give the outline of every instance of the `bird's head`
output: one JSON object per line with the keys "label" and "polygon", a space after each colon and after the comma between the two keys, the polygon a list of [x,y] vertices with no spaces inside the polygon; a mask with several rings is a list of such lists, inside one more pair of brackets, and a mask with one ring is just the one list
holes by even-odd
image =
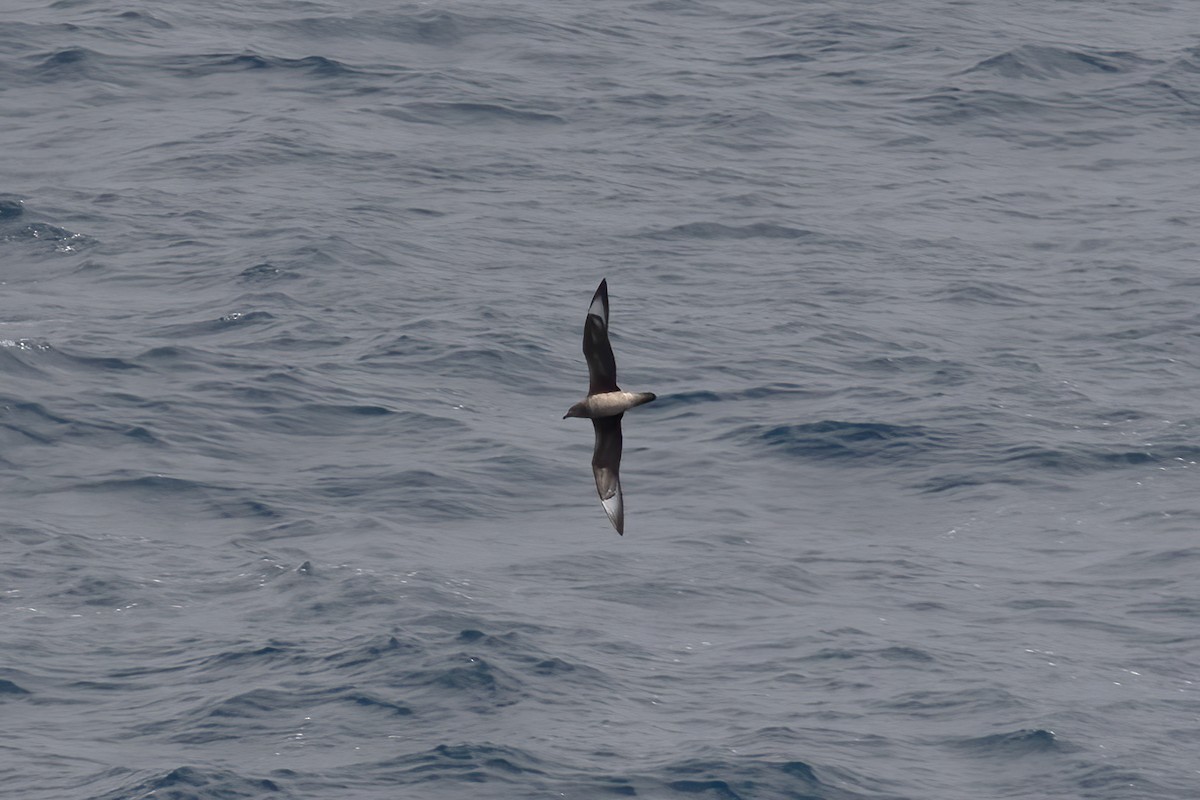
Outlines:
{"label": "bird's head", "polygon": [[564,419],[571,417],[586,417],[586,402],[579,402],[570,407],[562,419]]}

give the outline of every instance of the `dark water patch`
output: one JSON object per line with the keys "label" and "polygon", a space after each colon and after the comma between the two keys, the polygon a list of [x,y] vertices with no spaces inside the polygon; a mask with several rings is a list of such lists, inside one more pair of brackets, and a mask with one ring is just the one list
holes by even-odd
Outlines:
{"label": "dark water patch", "polygon": [[214,490],[225,489],[208,483],[158,474],[133,477],[110,478],[78,483],[73,488],[80,491],[117,494],[122,493],[145,493],[154,496],[188,494],[202,494]]}
{"label": "dark water patch", "polygon": [[907,148],[911,147],[924,148],[936,141],[932,137],[917,135],[899,137],[887,141],[881,146],[888,147],[896,147]]}
{"label": "dark water patch", "polygon": [[0,697],[10,697],[26,695],[30,695],[32,693],[11,680],[4,679],[0,679]]}
{"label": "dark water patch", "polygon": [[[374,606],[394,607],[397,601],[395,587],[373,575],[349,573],[339,569],[317,572],[307,560],[294,571],[281,575],[285,580],[273,581],[273,585],[287,605],[290,619],[301,624],[314,624],[320,621],[335,620],[343,608],[351,607],[367,610]],[[323,579],[314,585],[312,581],[314,577]]]}
{"label": "dark water patch", "polygon": [[296,353],[302,356],[318,351],[334,351],[355,341],[354,336],[335,336],[319,335],[327,329],[319,323],[309,322],[299,327],[305,333],[301,335],[280,325],[272,326],[273,333],[252,338],[246,337],[230,343],[229,348],[253,357],[265,350],[271,350],[281,353]]}
{"label": "dark water patch", "polygon": [[1074,49],[1063,47],[1030,44],[1019,46],[998,55],[984,59],[961,73],[994,75],[1009,79],[1013,78],[1039,80],[1090,75],[1127,73],[1159,62],[1144,59],[1129,51],[1105,51]]}
{"label": "dark water patch", "polygon": [[116,18],[129,23],[141,23],[148,27],[160,30],[168,30],[174,27],[168,21],[161,19],[146,11],[128,10],[116,14]]}
{"label": "dark water patch", "polygon": [[[371,405],[343,405],[321,404],[311,404],[300,407],[304,410],[318,411],[325,414],[352,418],[367,417],[378,417],[397,413],[381,406]],[[420,415],[424,418],[429,415]],[[433,418],[439,420],[443,418]]]}
{"label": "dark water patch", "polygon": [[284,278],[294,278],[298,276],[284,271],[268,262],[263,262],[243,270],[238,276],[240,281],[248,283],[265,283]]}
{"label": "dark water patch", "polygon": [[1001,453],[1001,462],[1018,465],[1023,469],[1035,469],[1068,475],[1080,475],[1094,472],[1130,468],[1143,469],[1150,466],[1162,466],[1187,465],[1200,461],[1200,445],[1151,445],[1146,448],[1137,450],[1080,445],[1067,445],[1052,447],[1028,444],[1006,447]]}
{"label": "dark water patch", "polygon": [[1037,610],[1050,608],[1053,609],[1076,608],[1077,603],[1044,598],[1024,598],[1007,602],[1002,605],[1015,610]]}
{"label": "dark water patch", "polygon": [[[574,42],[582,31],[575,24],[564,24],[545,16],[503,13],[492,15],[480,13],[485,6],[475,7],[468,13],[414,6],[410,8],[396,7],[395,11],[382,12],[378,10],[350,15],[331,14],[294,19],[282,18],[271,25],[299,36],[310,37],[323,43],[333,38],[347,38],[354,41],[378,39],[441,48],[451,48],[464,44],[477,35],[491,39],[512,37],[525,43],[524,47],[507,49],[506,58],[524,58],[537,53],[536,44],[550,37],[567,37]],[[618,32],[605,28],[588,32],[623,38]]]}
{"label": "dark water patch", "polygon": [[1087,105],[1083,100],[1050,102],[1011,92],[980,89],[963,89],[956,87],[945,87],[933,93],[905,101],[922,110],[917,117],[917,121],[940,125],[999,123],[1009,132],[1022,132],[1035,121],[1058,118],[1073,118],[1079,111],[1078,106]]}
{"label": "dark water patch", "polygon": [[577,671],[577,667],[573,664],[558,658],[548,658],[537,661],[533,666],[532,671],[536,674],[542,676],[551,676],[569,674]]}
{"label": "dark water patch", "polygon": [[680,793],[689,795],[700,794],[724,800],[741,800],[742,796],[733,790],[727,782],[720,780],[676,780],[665,783],[667,788]]}
{"label": "dark water patch", "polygon": [[[790,120],[766,112],[748,113],[732,113],[723,111],[704,114],[689,123],[705,133],[702,140],[725,149],[741,151],[757,151],[770,137],[791,131]],[[780,230],[757,234],[763,238],[798,238],[794,234]],[[740,135],[732,138],[726,134],[731,130],[736,130]]]}
{"label": "dark water patch", "polygon": [[535,124],[565,124],[567,120],[556,114],[545,112],[520,109],[498,104],[471,102],[441,102],[419,101],[405,104],[402,109],[386,109],[378,112],[387,116],[394,116],[410,122],[454,126],[510,124],[524,125]]}
{"label": "dark water patch", "polygon": [[[221,152],[204,152],[188,155],[166,155],[157,159],[148,158],[132,169],[132,173],[171,175],[181,180],[227,178],[231,180],[249,170],[276,168],[282,163],[297,162],[310,162],[338,156],[337,152],[303,132],[295,129],[274,129],[268,132],[240,135]],[[191,247],[197,245],[196,241],[180,241],[177,247]],[[174,148],[169,145],[157,145],[169,149],[173,154]]]}
{"label": "dark water patch", "polygon": [[938,435],[921,426],[902,426],[889,424],[825,420],[821,422],[771,426],[756,424],[742,427],[722,437],[764,448],[769,452],[807,460],[825,460],[829,459],[889,461],[914,459],[945,447]]}
{"label": "dark water patch", "polygon": [[268,312],[262,311],[251,311],[249,312],[232,312],[215,319],[198,322],[172,325],[161,327],[156,331],[157,335],[167,337],[192,338],[224,333],[234,329],[265,324],[275,320],[274,316]]}
{"label": "dark water patch", "polygon": [[949,714],[1011,713],[1023,707],[1022,700],[1003,689],[972,689],[933,691],[916,691],[903,693],[891,699],[874,703],[877,712],[922,718],[943,717]]}
{"label": "dark water patch", "polygon": [[1040,754],[1070,752],[1076,748],[1063,746],[1052,731],[1041,729],[1023,729],[1010,732],[950,741],[951,746],[972,755],[991,758],[996,757],[1009,758]]}
{"label": "dark water patch", "polygon": [[851,366],[864,372],[904,375],[921,375],[929,385],[946,387],[963,385],[975,376],[976,372],[963,364],[943,359],[933,359],[914,355],[912,356],[881,356],[848,362]]}
{"label": "dark water patch", "polygon": [[1189,796],[1171,792],[1166,786],[1149,779],[1143,772],[1114,764],[1104,764],[1084,763],[1075,769],[1065,770],[1061,777],[1078,792],[1077,796],[1083,798],[1113,798],[1113,800],[1124,800],[1128,798],[1151,798],[1184,797]]}
{"label": "dark water patch", "polygon": [[76,79],[95,79],[101,76],[100,66],[107,60],[105,56],[93,50],[81,47],[72,47],[47,53],[43,53],[30,57],[38,61],[32,71],[44,80],[53,81]]}
{"label": "dark water patch", "polygon": [[147,349],[133,359],[130,363],[135,366],[150,367],[161,370],[193,369],[197,364],[210,359],[210,355],[204,351],[191,347],[179,345],[169,345]]}
{"label": "dark water patch", "polygon": [[38,403],[12,402],[0,406],[0,432],[7,432],[6,438],[13,442],[35,443],[42,445],[55,445],[68,442],[99,446],[117,446],[129,444],[159,446],[163,443],[149,430],[142,426],[114,422],[77,419],[56,414]]}
{"label": "dark water patch", "polygon": [[201,671],[232,669],[247,671],[287,665],[302,665],[308,663],[310,658],[303,648],[294,643],[280,640],[271,640],[266,644],[230,649],[207,656],[200,660]]}
{"label": "dark water patch", "polygon": [[111,356],[78,355],[58,349],[53,350],[61,360],[69,363],[72,367],[94,372],[127,371],[136,370],[140,368],[136,363],[125,359]]}
{"label": "dark water patch", "polygon": [[297,59],[278,59],[280,68],[302,70],[311,75],[326,78],[359,74],[358,70],[350,68],[344,63],[322,56],[309,56]]}
{"label": "dark water patch", "polygon": [[[9,523],[5,528],[5,537],[7,541],[19,544],[28,547],[38,547],[48,543],[59,544],[63,542],[56,534],[43,528],[22,526]],[[85,551],[75,550],[71,555],[83,555]]]}
{"label": "dark water patch", "polygon": [[499,647],[509,650],[518,640],[519,634],[511,631],[503,634],[488,634],[475,629],[465,629],[458,634],[457,639],[460,643],[483,644],[492,647]]}
{"label": "dark water patch", "polygon": [[978,304],[1007,307],[1039,305],[1043,299],[1036,293],[1014,285],[991,281],[976,281],[974,282],[957,282],[944,287],[933,293],[929,299],[936,302],[948,302],[958,304]]}
{"label": "dark water patch", "polygon": [[226,699],[220,700],[210,705],[203,714],[207,718],[250,719],[259,718],[294,708],[298,699],[297,692],[275,689],[258,688],[247,691]]}
{"label": "dark water patch", "polygon": [[542,348],[519,349],[499,346],[448,346],[427,342],[409,340],[390,347],[387,351],[364,356],[363,360],[375,360],[387,355],[401,356],[405,369],[431,370],[440,375],[451,377],[483,377],[524,388],[528,386],[529,376],[545,370],[545,354]]}
{"label": "dark water patch", "polygon": [[1005,350],[989,353],[984,360],[985,364],[997,368],[1016,371],[1031,374],[1039,374],[1043,372],[1041,365],[1027,354],[1023,353],[1017,353]]}
{"label": "dark water patch", "polygon": [[[641,582],[616,579],[597,583],[579,583],[576,589],[592,592],[597,597],[608,597],[611,602],[623,603],[640,608],[665,608],[687,606],[708,595],[708,591],[699,587],[693,580],[661,581],[651,585]],[[760,593],[755,593],[757,597],[762,597]]]}
{"label": "dark water patch", "polygon": [[89,606],[109,608],[121,608],[142,604],[153,599],[154,590],[144,583],[119,574],[101,574],[94,567],[89,573],[78,576],[64,574],[58,587],[46,595]]}
{"label": "dark water patch", "polygon": [[405,717],[413,715],[413,710],[407,705],[383,699],[375,695],[357,691],[351,691],[346,693],[343,699],[347,702],[351,703],[358,707],[384,712],[390,716]]}
{"label": "dark water patch", "polygon": [[488,743],[443,744],[426,751],[393,758],[385,762],[368,766],[378,785],[409,786],[428,784],[439,786],[460,785],[471,788],[465,794],[476,796],[489,794],[479,788],[484,784],[520,786],[526,790],[541,783],[537,779],[545,775],[541,761],[527,751],[512,747],[499,746]]}
{"label": "dark water patch", "polygon": [[[287,391],[276,392],[248,387],[243,387],[232,393],[248,400],[252,395],[256,402],[263,403],[253,415],[245,417],[245,423],[260,430],[300,437],[323,437],[343,435],[351,432],[365,430],[382,434],[389,431],[396,435],[424,438],[439,433],[462,432],[468,429],[465,424],[453,418],[412,411],[396,411],[372,404],[350,405],[331,403],[309,403],[293,408],[276,408],[273,404],[287,401]],[[399,480],[402,484],[415,482],[423,486],[434,486],[439,474],[417,470]]]}
{"label": "dark water patch", "polygon": [[63,254],[73,254],[94,243],[94,239],[45,222],[31,222],[26,224],[9,227],[0,225],[0,244],[22,244],[44,246],[48,251]]}
{"label": "dark water patch", "polygon": [[1183,49],[1182,53],[1170,62],[1171,66],[1185,71],[1192,74],[1200,74],[1200,46],[1194,46]]}
{"label": "dark water patch", "polygon": [[904,607],[914,611],[930,611],[939,612],[948,610],[948,606],[943,603],[932,601],[917,601],[904,604]]}
{"label": "dark water patch", "polygon": [[662,239],[723,239],[736,240],[756,238],[783,239],[805,239],[816,235],[813,231],[784,225],[769,223],[754,223],[738,226],[712,222],[695,222],[678,225],[664,230],[652,231],[640,234],[641,238]]}
{"label": "dark water patch", "polygon": [[850,788],[858,782],[853,775],[844,772],[835,783],[823,781],[814,766],[799,760],[788,761],[746,758],[733,761],[718,759],[694,759],[670,765],[631,780],[641,795],[652,796],[710,798],[724,800],[748,800],[767,797],[794,800],[850,800],[864,797],[883,798],[889,795],[859,793]]}
{"label": "dark water patch", "polygon": [[38,403],[12,402],[0,406],[0,427],[40,444],[48,444],[57,440],[61,434],[62,427],[71,425],[73,420],[54,414]]}
{"label": "dark water patch", "polygon": [[1144,411],[1127,407],[1116,407],[1118,408],[1099,409],[1095,417],[1102,422],[1115,423],[1122,423],[1133,422],[1147,419],[1156,418],[1158,415],[1151,414]]}
{"label": "dark water patch", "polygon": [[1160,617],[1169,623],[1184,619],[1200,620],[1200,597],[1185,595],[1171,595],[1160,589],[1158,599],[1135,604],[1125,612],[1131,615],[1139,615],[1151,617]]}
{"label": "dark water patch", "polygon": [[[18,376],[29,378],[43,378],[46,374],[35,365],[38,359],[38,353],[50,349],[49,344],[39,343],[26,339],[12,340],[0,339],[0,373],[9,377]],[[4,414],[2,405],[8,402],[4,398],[0,398],[0,415]]]}
{"label": "dark water patch", "polygon": [[[342,706],[350,709],[361,722],[359,711],[363,709],[383,714],[383,718],[408,717],[413,713],[407,706],[386,700],[352,687],[307,684],[303,687],[273,688],[254,688],[229,697],[209,701],[187,713],[141,726],[139,734],[158,736],[168,733],[171,741],[189,745],[207,744],[220,741],[232,741],[254,736],[277,737],[294,728],[296,708],[303,708],[307,713],[324,715],[333,707]],[[253,682],[254,678],[248,676],[244,682]]]}
{"label": "dark water patch", "polygon": [[253,530],[249,535],[250,543],[241,543],[251,549],[263,543],[278,539],[294,542],[310,537],[318,537],[328,534],[328,527],[319,524],[312,519],[303,518],[273,524]]}
{"label": "dark water patch", "polygon": [[413,660],[424,653],[424,648],[413,642],[402,640],[394,635],[383,637],[371,637],[365,641],[359,642],[323,657],[324,662],[337,669],[356,670],[361,667],[377,668],[383,665],[392,670],[393,666],[387,666],[388,661],[398,665],[411,664]]}
{"label": "dark water patch", "polygon": [[215,517],[225,519],[236,519],[240,520],[250,518],[275,519],[282,518],[285,514],[271,504],[254,499],[238,496],[242,490],[231,488],[207,498],[207,505]]}
{"label": "dark water patch", "polygon": [[97,796],[96,800],[127,800],[131,798],[155,797],[170,800],[256,800],[260,798],[277,796],[281,789],[274,781],[264,778],[250,778],[231,771],[207,767],[182,766],[165,773],[155,773],[139,779],[134,783]]}
{"label": "dark water patch", "polygon": [[149,444],[158,445],[163,442],[155,436],[151,431],[142,426],[134,426],[121,431],[121,434],[126,437],[142,444]]}
{"label": "dark water patch", "polygon": [[499,634],[488,634],[475,629],[465,629],[456,637],[457,643],[472,645],[471,652],[483,649],[490,651],[494,660],[502,660],[513,673],[541,677],[581,677],[594,687],[607,679],[600,671],[579,665],[558,657],[545,654],[517,631],[510,631]]}
{"label": "dark water patch", "polygon": [[[1131,624],[1120,624],[1096,620],[1090,617],[1065,613],[1057,616],[1043,615],[1042,622],[1062,627],[1094,631],[1106,637],[1137,642],[1144,646],[1167,644],[1175,644],[1185,641],[1187,637],[1164,635],[1155,630]],[[1129,591],[1143,590],[1152,591],[1160,589],[1170,583],[1162,579],[1152,579],[1130,580],[1115,579],[1106,582],[1112,587]],[[1065,585],[1069,583],[1064,581],[1059,585]]]}
{"label": "dark water patch", "polygon": [[1026,490],[1041,490],[1058,492],[1069,491],[1071,485],[1061,480],[1056,480],[1026,471],[1006,474],[990,467],[929,477],[912,484],[913,488],[923,493],[934,494],[944,493],[955,498],[994,499],[998,496],[996,487],[1014,487]]}
{"label": "dark water patch", "polygon": [[659,395],[653,406],[655,410],[682,408],[710,403],[768,399],[774,397],[794,395],[804,397],[816,396],[823,393],[793,384],[770,384],[742,389],[717,392],[706,390],[695,390]]}
{"label": "dark water patch", "polygon": [[0,197],[0,225],[6,225],[12,221],[24,215],[25,211],[22,200],[9,197]]}
{"label": "dark water patch", "polygon": [[[67,688],[74,689],[89,693],[98,692],[128,692],[138,688],[138,683],[131,681],[121,682],[115,681],[81,680],[82,681],[72,681]],[[155,670],[152,672],[165,672],[171,670]]]}
{"label": "dark water patch", "polygon": [[1093,341],[1097,338],[1104,338],[1127,341],[1136,341],[1143,340],[1169,333],[1175,333],[1181,330],[1180,324],[1175,322],[1160,322],[1156,323],[1144,323],[1103,332],[1091,332],[1079,338]]}
{"label": "dark water patch", "polygon": [[389,41],[440,47],[449,47],[461,44],[468,33],[476,30],[492,32],[486,21],[448,11],[433,11],[422,9],[415,12],[383,13],[376,10],[368,14],[348,15],[331,14],[293,19],[283,17],[271,26],[320,41],[326,41],[331,38],[344,38],[373,40],[380,38]]}
{"label": "dark water patch", "polygon": [[920,665],[922,669],[927,665],[935,662],[934,657],[925,651],[917,648],[893,646],[885,648],[871,649],[849,648],[825,648],[801,660],[808,661],[855,661],[859,660],[889,662],[895,665],[909,664]]}
{"label": "dark water patch", "polygon": [[754,65],[768,63],[766,64],[784,63],[799,64],[808,63],[814,61],[814,57],[806,53],[794,50],[753,56],[749,56],[744,59],[744,63]]}
{"label": "dark water patch", "polygon": [[653,108],[660,109],[665,108],[674,103],[685,102],[692,99],[685,95],[665,95],[654,92],[638,92],[612,98],[611,102],[615,104],[643,108]]}
{"label": "dark water patch", "polygon": [[894,646],[879,650],[876,654],[881,660],[893,662],[903,662],[924,664],[931,663],[935,660],[930,654],[917,648]]}
{"label": "dark water patch", "polygon": [[216,74],[271,70],[296,71],[320,78],[331,78],[359,74],[359,71],[333,59],[321,56],[310,56],[298,58],[289,58],[251,53],[211,53],[161,59],[156,62],[158,67],[184,78],[201,78]]}
{"label": "dark water patch", "polygon": [[[1165,567],[1186,570],[1200,570],[1200,547],[1185,547],[1155,550],[1137,550],[1123,553],[1118,557],[1089,567],[1088,572],[1113,573],[1118,575],[1135,574],[1143,574],[1159,575]],[[1145,515],[1138,515],[1121,520],[1124,523],[1144,523],[1157,517],[1159,512],[1151,512]]]}
{"label": "dark water patch", "polygon": [[460,699],[486,704],[479,708],[498,708],[517,702],[522,695],[521,682],[498,667],[479,657],[462,654],[458,654],[436,666],[412,671],[401,679],[403,684],[410,687],[421,687],[434,690],[436,696],[448,692]]}

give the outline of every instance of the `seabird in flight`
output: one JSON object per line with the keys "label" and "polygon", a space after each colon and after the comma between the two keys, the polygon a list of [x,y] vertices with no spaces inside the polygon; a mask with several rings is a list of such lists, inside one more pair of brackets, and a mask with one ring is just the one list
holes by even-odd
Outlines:
{"label": "seabird in flight", "polygon": [[622,448],[621,418],[626,410],[656,400],[656,395],[648,392],[635,393],[620,390],[616,381],[616,365],[608,335],[609,306],[606,280],[602,280],[592,299],[585,322],[583,337],[583,352],[588,365],[590,382],[587,398],[571,407],[563,417],[583,417],[592,419],[595,433],[595,445],[592,464],[597,489],[604,509],[617,532],[623,536],[624,517],[619,471]]}

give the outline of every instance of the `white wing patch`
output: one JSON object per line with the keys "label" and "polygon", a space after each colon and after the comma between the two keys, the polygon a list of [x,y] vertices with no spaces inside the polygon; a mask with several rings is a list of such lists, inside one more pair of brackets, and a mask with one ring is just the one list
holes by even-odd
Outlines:
{"label": "white wing patch", "polygon": [[623,533],[623,501],[621,489],[619,481],[614,481],[609,487],[607,492],[608,496],[601,496],[602,505],[610,521],[619,533]]}
{"label": "white wing patch", "polygon": [[590,305],[588,310],[588,314],[597,317],[603,324],[607,328],[607,317],[605,310],[603,299],[598,293]]}

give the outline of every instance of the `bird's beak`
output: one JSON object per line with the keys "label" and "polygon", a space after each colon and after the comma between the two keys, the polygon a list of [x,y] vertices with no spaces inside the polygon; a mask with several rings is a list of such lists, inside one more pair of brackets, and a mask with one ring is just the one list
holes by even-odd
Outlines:
{"label": "bird's beak", "polygon": [[569,413],[563,415],[563,419],[567,419],[569,417]]}

